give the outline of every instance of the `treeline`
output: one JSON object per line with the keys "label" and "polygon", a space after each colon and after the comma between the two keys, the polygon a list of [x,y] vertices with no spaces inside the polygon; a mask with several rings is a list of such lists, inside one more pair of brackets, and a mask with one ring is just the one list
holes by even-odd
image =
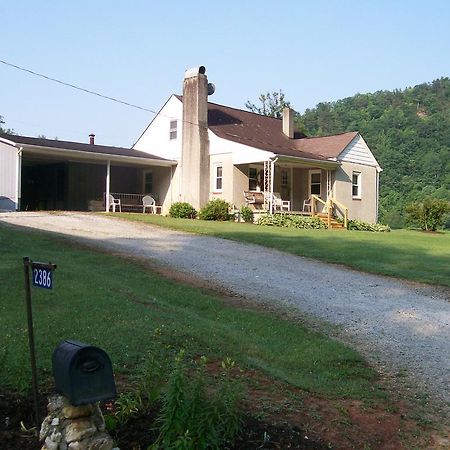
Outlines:
{"label": "treeline", "polygon": [[367,94],[360,94],[330,103],[320,103],[314,108],[297,115],[297,124],[302,131],[309,136],[317,136],[333,134],[349,131],[360,131],[383,169],[380,185],[380,220],[394,227],[402,227],[405,223],[405,208],[409,203],[429,197],[450,200],[450,78],[441,78],[429,83],[425,83],[405,90],[383,91]]}

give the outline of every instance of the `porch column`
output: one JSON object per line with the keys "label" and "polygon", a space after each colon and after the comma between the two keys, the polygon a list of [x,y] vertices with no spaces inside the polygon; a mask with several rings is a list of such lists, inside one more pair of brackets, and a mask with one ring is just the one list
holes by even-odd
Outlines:
{"label": "porch column", "polygon": [[17,154],[17,158],[16,163],[17,163],[16,172],[17,179],[16,180],[16,211],[20,211],[21,209],[21,181],[22,167],[23,147],[20,147],[20,148]]}
{"label": "porch column", "polygon": [[330,170],[328,170],[326,171],[327,175],[326,183],[327,189],[327,196],[326,200],[327,202],[330,196],[331,190],[331,185]]}
{"label": "porch column", "polygon": [[275,160],[272,160],[270,163],[271,167],[270,188],[270,213],[273,214],[273,192],[274,186],[275,166]]}
{"label": "porch column", "polygon": [[105,197],[106,195],[105,202],[106,212],[109,212],[110,206],[110,198],[109,200],[110,192],[110,162],[108,159],[107,163],[106,180]]}

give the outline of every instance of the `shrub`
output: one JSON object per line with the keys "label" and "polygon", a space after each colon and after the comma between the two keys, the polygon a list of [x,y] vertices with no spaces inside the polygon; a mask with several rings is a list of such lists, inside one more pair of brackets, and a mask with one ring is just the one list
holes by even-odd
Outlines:
{"label": "shrub", "polygon": [[241,426],[241,388],[231,377],[230,372],[235,363],[228,358],[222,363],[222,371],[217,384],[214,388],[208,385],[208,378],[206,370],[206,358],[202,357],[199,362],[194,362],[193,367],[186,362],[183,350],[177,357],[173,369],[169,375],[167,387],[163,394],[161,411],[157,421],[159,432],[158,439],[148,448],[152,450],[161,449],[179,449],[192,450],[228,448],[233,441]]}
{"label": "shrub", "polygon": [[406,207],[406,220],[408,224],[417,225],[424,231],[434,231],[439,227],[443,226],[446,214],[450,211],[450,202],[439,199],[427,198],[421,202],[414,202]]}
{"label": "shrub", "polygon": [[186,202],[176,202],[171,205],[169,212],[170,217],[177,218],[184,218],[195,219],[197,215],[197,212],[194,207],[190,204]]}
{"label": "shrub", "polygon": [[199,214],[199,218],[203,220],[207,220],[224,221],[230,220],[232,216],[229,212],[230,204],[224,200],[220,199],[216,199],[208,202],[201,210]]}
{"label": "shrub", "polygon": [[256,223],[259,225],[270,226],[274,226],[290,228],[309,229],[326,229],[327,227],[325,223],[321,221],[318,217],[313,217],[297,215],[281,214],[266,214],[259,217]]}
{"label": "shrub", "polygon": [[364,231],[377,232],[390,232],[391,230],[389,226],[390,225],[386,225],[377,223],[370,223],[358,220],[349,220],[347,226],[348,230]]}
{"label": "shrub", "polygon": [[242,206],[240,210],[240,215],[244,222],[253,222],[253,212],[250,207],[246,206]]}

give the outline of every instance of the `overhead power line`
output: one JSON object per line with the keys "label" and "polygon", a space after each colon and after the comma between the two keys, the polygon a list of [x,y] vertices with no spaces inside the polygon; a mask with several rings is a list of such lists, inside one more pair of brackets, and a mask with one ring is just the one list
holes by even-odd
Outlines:
{"label": "overhead power line", "polygon": [[108,100],[141,110],[154,114],[158,114],[156,111],[137,105],[106,95],[75,85],[70,83],[59,80],[43,74],[38,73],[29,69],[21,67],[3,60],[0,60],[0,63],[17,69],[30,74],[36,76],[58,83],[62,85],[70,87],[77,90],[103,98]]}
{"label": "overhead power line", "polygon": [[168,118],[172,120],[180,120],[180,122],[185,123],[196,126],[200,128],[209,128],[203,125],[182,119],[162,114],[154,110],[137,105],[109,96],[63,81],[34,71],[14,64],[8,62],[0,59],[0,63],[5,65],[27,73],[71,88],[86,93],[127,106],[154,114],[155,116],[158,115]]}

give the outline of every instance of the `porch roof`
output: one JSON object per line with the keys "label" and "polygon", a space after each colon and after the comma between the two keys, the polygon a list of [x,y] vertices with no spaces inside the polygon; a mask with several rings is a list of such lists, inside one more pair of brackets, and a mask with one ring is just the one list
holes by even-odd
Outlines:
{"label": "porch roof", "polygon": [[0,141],[20,147],[22,147],[30,154],[38,156],[56,157],[61,158],[82,160],[103,161],[107,160],[135,165],[147,166],[151,165],[158,166],[168,166],[177,165],[176,161],[166,159],[140,151],[132,149],[120,147],[107,146],[69,141],[64,141],[15,135],[0,133]]}

